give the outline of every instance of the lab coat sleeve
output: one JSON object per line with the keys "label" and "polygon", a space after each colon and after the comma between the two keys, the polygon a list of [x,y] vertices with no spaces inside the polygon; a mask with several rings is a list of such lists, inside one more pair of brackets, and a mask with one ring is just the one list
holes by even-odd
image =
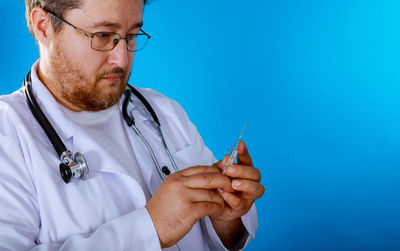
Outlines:
{"label": "lab coat sleeve", "polygon": [[3,112],[8,109],[0,102],[0,218],[0,250],[114,250],[124,250],[128,249],[141,250],[161,250],[157,234],[150,217],[146,209],[142,208],[131,212],[104,223],[91,233],[86,233],[73,235],[64,240],[59,243],[38,243],[37,239],[40,229],[40,210],[37,204],[37,196],[33,176],[27,167],[30,161],[28,149],[23,146],[23,136],[14,128],[13,123],[9,123],[10,118],[6,119],[8,115],[19,116],[11,111]]}
{"label": "lab coat sleeve", "polygon": [[[252,207],[246,214],[241,217],[243,223],[247,231],[246,235],[241,240],[237,240],[237,245],[231,250],[243,250],[251,240],[255,238],[255,233],[258,227],[256,208],[254,203]],[[213,227],[210,219],[211,218],[207,217],[203,219],[201,223],[203,230],[207,233],[208,241],[211,250],[227,250],[220,240]]]}
{"label": "lab coat sleeve", "polygon": [[12,250],[24,250],[35,245],[35,241],[39,228],[40,223],[35,190],[30,173],[25,167],[25,161],[22,153],[22,149],[19,143],[16,139],[17,135],[11,126],[6,125],[7,120],[4,114],[0,110],[0,121],[2,122],[0,129],[0,247]]}
{"label": "lab coat sleeve", "polygon": [[[195,126],[191,122],[188,117],[186,113],[180,105],[174,101],[172,101],[174,104],[176,112],[178,113],[178,117],[182,124],[181,128],[185,128],[187,131],[188,138],[190,138],[191,144],[196,150],[198,158],[193,165],[211,165],[218,161],[217,160],[212,153],[205,145],[202,139]],[[258,227],[257,214],[255,204],[251,208],[246,214],[241,217],[243,223],[247,231],[247,233],[242,240],[238,240],[237,244],[233,250],[241,250],[255,237],[255,233]],[[212,225],[210,218],[206,217],[207,218],[202,219],[200,223],[208,241],[211,250],[227,250],[222,243],[215,231]]]}

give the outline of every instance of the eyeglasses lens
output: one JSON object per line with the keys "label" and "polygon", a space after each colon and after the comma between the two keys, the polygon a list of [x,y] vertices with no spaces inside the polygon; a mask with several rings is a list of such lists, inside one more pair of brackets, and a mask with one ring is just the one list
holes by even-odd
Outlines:
{"label": "eyeglasses lens", "polygon": [[[114,33],[98,32],[93,35],[92,41],[91,45],[93,49],[101,51],[105,51],[112,50],[120,41],[120,37],[118,34]],[[144,34],[127,34],[127,49],[130,51],[138,51],[144,48],[147,43],[148,37]]]}

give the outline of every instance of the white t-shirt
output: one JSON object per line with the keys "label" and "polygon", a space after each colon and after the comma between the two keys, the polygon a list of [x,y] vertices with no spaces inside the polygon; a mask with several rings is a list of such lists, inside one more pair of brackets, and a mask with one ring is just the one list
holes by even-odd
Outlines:
{"label": "white t-shirt", "polygon": [[63,111],[71,120],[82,128],[88,135],[88,137],[94,138],[110,155],[114,157],[121,166],[125,168],[132,177],[134,177],[141,186],[147,201],[149,200],[151,196],[140,171],[131,146],[129,143],[127,136],[122,124],[124,121],[120,112],[117,104],[107,109],[94,112],[82,111],[84,112],[75,112],[62,106]]}

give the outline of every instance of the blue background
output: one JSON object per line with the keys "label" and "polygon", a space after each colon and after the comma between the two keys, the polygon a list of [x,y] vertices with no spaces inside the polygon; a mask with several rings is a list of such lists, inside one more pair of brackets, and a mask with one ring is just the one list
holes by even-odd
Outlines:
{"label": "blue background", "polygon": [[[256,166],[261,170],[267,192],[257,203],[259,218],[259,231],[247,250],[339,250],[400,249],[400,155],[400,88],[399,84],[400,76],[400,1],[341,0],[323,1],[312,0],[304,1],[275,0],[267,1],[210,0],[196,1],[156,0],[146,8],[144,30],[153,36],[147,48],[136,55],[131,82],[143,87],[151,87],[178,101],[184,107],[217,159],[228,153],[246,119],[249,123],[244,135]],[[0,94],[6,94],[20,87],[23,78],[38,55],[37,48],[26,28],[23,1],[2,1],[0,21],[3,25]]]}

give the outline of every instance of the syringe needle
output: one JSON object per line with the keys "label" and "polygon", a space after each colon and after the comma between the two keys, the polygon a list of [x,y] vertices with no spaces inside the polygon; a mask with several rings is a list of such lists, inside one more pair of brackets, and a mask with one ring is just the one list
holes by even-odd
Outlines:
{"label": "syringe needle", "polygon": [[225,170],[228,165],[233,164],[234,161],[237,155],[238,151],[238,146],[241,140],[241,138],[244,132],[244,130],[247,124],[247,119],[243,127],[240,135],[235,143],[234,147],[231,151],[228,161],[225,164],[223,170],[223,174],[225,174]]}
{"label": "syringe needle", "polygon": [[241,132],[241,133],[237,140],[235,145],[237,149],[239,143],[240,143],[241,138],[244,132],[245,128],[247,124],[247,120],[246,120]]}

